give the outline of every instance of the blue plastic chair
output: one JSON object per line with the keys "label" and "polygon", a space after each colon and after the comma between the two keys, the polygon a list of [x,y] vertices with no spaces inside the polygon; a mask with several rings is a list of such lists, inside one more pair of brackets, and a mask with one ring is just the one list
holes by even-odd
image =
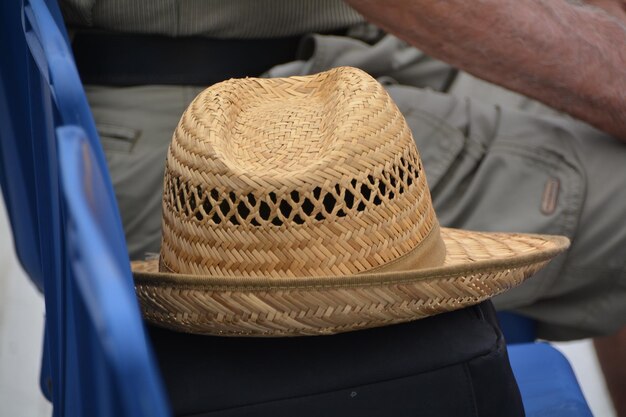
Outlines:
{"label": "blue plastic chair", "polygon": [[[37,212],[38,199],[36,194],[35,161],[34,142],[35,128],[42,125],[43,102],[35,87],[29,85],[38,70],[32,68],[32,62],[24,34],[22,19],[23,6],[21,1],[0,1],[0,47],[3,57],[0,67],[0,159],[1,163],[0,178],[8,214],[13,228],[17,254],[25,270],[39,288],[43,290],[43,272],[40,251],[40,233]],[[60,13],[55,1],[51,1],[51,14],[60,20]],[[38,116],[35,111],[37,107],[41,109]]]}
{"label": "blue plastic chair", "polygon": [[[62,266],[62,260],[59,254],[60,241],[58,201],[58,188],[54,184],[56,163],[49,163],[50,158],[54,159],[55,151],[50,154],[50,149],[54,149],[53,128],[59,114],[52,104],[49,71],[38,68],[29,49],[27,32],[32,32],[30,19],[25,16],[25,5],[20,1],[0,2],[0,49],[8,58],[3,59],[0,69],[0,182],[12,227],[18,258],[29,276],[41,291],[47,285],[49,294],[56,293],[60,297],[61,287],[55,288]],[[44,394],[51,399],[58,383],[53,383],[51,376],[53,372],[58,380],[62,379],[60,340],[55,339],[60,331],[46,331],[42,377]],[[55,24],[62,19],[55,0],[46,0],[50,7],[43,3],[38,7],[58,29],[52,37],[57,44],[59,38],[66,40],[65,31]],[[58,305],[50,296],[47,301],[47,328],[56,325],[62,315],[62,304]],[[35,55],[41,57],[44,53],[40,46]],[[33,40],[32,44],[35,48],[38,44]],[[46,276],[50,282],[45,285]]]}
{"label": "blue plastic chair", "polygon": [[569,363],[563,354],[553,347],[544,343],[533,343],[508,346],[509,357],[512,368],[519,386],[527,417],[594,417],[577,382],[577,380]]}
{"label": "blue plastic chair", "polygon": [[[117,388],[125,385],[115,367],[126,360],[125,355],[135,358],[138,352],[149,352],[142,326],[133,323],[133,316],[113,320],[105,305],[90,304],[103,299],[83,299],[97,292],[84,287],[79,292],[73,280],[76,268],[66,248],[66,207],[60,197],[59,160],[55,130],[57,126],[76,125],[84,129],[88,143],[93,146],[90,160],[96,171],[106,173],[106,165],[94,124],[74,63],[57,5],[54,0],[26,0],[22,2],[0,2],[0,47],[11,59],[0,64],[0,156],[2,160],[0,179],[16,241],[17,254],[26,271],[36,284],[45,291],[46,320],[42,366],[42,391],[54,403],[54,415],[63,416],[93,415],[126,416],[149,415],[168,415],[160,379],[150,355],[146,355],[141,367],[130,368],[140,373],[133,380],[154,381],[146,386],[138,384],[123,392]],[[128,262],[123,233],[110,180],[100,182],[99,190],[109,212],[107,232],[117,237],[116,244],[108,246],[107,253],[119,262]],[[144,402],[149,399],[153,407],[139,406],[129,400],[129,396]],[[138,332],[134,338],[120,337],[126,327]],[[132,294],[132,281],[128,270],[122,276]],[[134,318],[140,323],[137,309]],[[97,315],[100,306],[104,311]]]}
{"label": "blue plastic chair", "polygon": [[537,338],[537,325],[535,320],[509,311],[500,311],[497,315],[503,333],[508,344],[533,343]]}
{"label": "blue plastic chair", "polygon": [[65,227],[67,255],[70,267],[66,279],[67,331],[67,369],[75,371],[67,377],[66,392],[66,410],[66,415],[85,416],[146,416],[163,417],[169,415],[162,384],[145,336],[139,308],[135,295],[128,258],[117,256],[118,247],[125,248],[124,236],[113,226],[119,219],[115,201],[108,198],[106,191],[110,184],[107,172],[100,169],[93,150],[82,129],[74,126],[64,126],[57,129],[62,194],[66,219]]}
{"label": "blue plastic chair", "polygon": [[498,317],[502,331],[508,344],[508,350],[511,366],[519,386],[527,417],[593,417],[592,413],[581,390],[576,377],[566,357],[555,348],[545,343],[534,343],[537,338],[537,324],[535,320],[512,312],[498,312]]}

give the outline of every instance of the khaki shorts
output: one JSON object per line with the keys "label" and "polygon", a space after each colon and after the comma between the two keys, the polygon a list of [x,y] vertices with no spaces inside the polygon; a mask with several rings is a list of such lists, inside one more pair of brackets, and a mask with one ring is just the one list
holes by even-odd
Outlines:
{"label": "khaki shorts", "polygon": [[[621,224],[626,208],[626,145],[590,127],[529,100],[478,81],[426,56],[389,35],[373,46],[351,38],[315,35],[308,40],[310,54],[299,61],[274,68],[267,76],[281,76],[312,73],[342,65],[357,66],[377,77],[386,86],[410,125],[424,164],[438,217],[442,225],[477,230],[534,232],[567,235],[572,241],[571,249],[526,283],[496,298],[496,306],[502,309],[514,309],[538,320],[540,337],[558,340],[609,334],[626,324],[626,227]],[[107,157],[122,216],[131,258],[143,258],[147,252],[158,252],[160,244],[161,191],[166,150],[181,114],[200,88],[180,86],[148,86],[124,88],[91,87],[87,91]]]}

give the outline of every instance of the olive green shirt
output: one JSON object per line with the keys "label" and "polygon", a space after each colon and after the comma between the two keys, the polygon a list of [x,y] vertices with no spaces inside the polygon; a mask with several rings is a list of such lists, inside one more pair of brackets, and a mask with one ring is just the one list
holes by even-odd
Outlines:
{"label": "olive green shirt", "polygon": [[217,38],[266,38],[296,35],[312,32],[329,31],[350,26],[363,21],[362,17],[341,0],[61,0],[60,4],[67,24],[71,27],[84,27],[123,32],[161,34],[171,36],[185,36],[200,35]]}

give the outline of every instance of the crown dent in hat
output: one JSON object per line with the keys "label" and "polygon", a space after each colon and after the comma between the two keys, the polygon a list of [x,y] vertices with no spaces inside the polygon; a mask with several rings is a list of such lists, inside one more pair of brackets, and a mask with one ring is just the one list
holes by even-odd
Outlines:
{"label": "crown dent in hat", "polygon": [[311,76],[276,79],[243,79],[226,81],[208,88],[195,99],[184,113],[176,130],[167,157],[163,199],[163,232],[160,265],[161,271],[212,276],[334,276],[442,265],[445,254],[424,173],[410,130],[399,110],[379,83],[361,70],[344,67]]}

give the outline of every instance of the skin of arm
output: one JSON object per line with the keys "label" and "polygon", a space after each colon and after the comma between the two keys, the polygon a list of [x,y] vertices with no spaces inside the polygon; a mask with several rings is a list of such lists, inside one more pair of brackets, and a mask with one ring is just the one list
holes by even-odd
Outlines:
{"label": "skin of arm", "polygon": [[[595,3],[609,4],[609,9],[574,5],[561,0],[345,0],[367,19],[431,55],[481,78],[533,98],[586,122],[626,142],[626,23],[619,18],[626,18],[621,0],[600,0]],[[621,16],[612,15],[608,10],[621,10]]]}

